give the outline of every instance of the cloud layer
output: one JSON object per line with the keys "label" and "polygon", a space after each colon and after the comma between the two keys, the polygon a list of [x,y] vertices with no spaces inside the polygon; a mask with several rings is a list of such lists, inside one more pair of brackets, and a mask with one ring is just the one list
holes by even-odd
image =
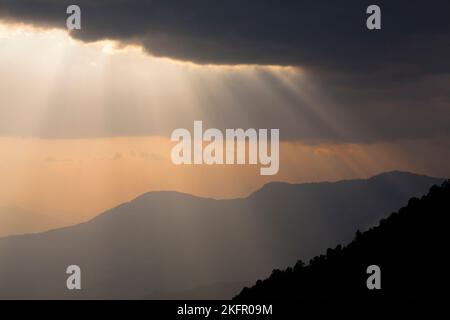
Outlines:
{"label": "cloud layer", "polygon": [[[448,14],[450,10],[450,2],[437,0],[429,1],[376,1],[382,9],[382,31],[371,32],[366,29],[365,22],[367,16],[365,12],[371,1],[235,1],[217,1],[201,0],[189,2],[178,0],[143,1],[139,0],[80,0],[76,2],[82,9],[82,30],[73,33],[74,37],[87,41],[111,39],[142,44],[153,55],[204,63],[231,64],[267,64],[330,67],[352,71],[374,70],[388,64],[397,65],[397,73],[419,73],[429,71],[449,71],[450,61],[440,58],[450,54]],[[0,6],[0,17],[65,28],[65,8],[74,1],[36,0],[2,0]]]}

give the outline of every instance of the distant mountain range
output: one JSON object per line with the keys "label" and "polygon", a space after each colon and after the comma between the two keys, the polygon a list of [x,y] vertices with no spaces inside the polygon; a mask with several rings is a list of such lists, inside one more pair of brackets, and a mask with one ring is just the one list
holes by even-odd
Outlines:
{"label": "distant mountain range", "polygon": [[[357,232],[355,240],[345,247],[339,245],[333,249],[329,248],[326,253],[315,257],[306,265],[301,261],[283,271],[274,270],[269,278],[258,282],[253,287],[244,289],[235,299],[240,300],[281,300],[298,299],[304,300],[317,299],[411,299],[442,299],[448,295],[448,246],[449,240],[448,231],[450,207],[450,179],[441,186],[433,186],[428,194],[420,199],[412,198],[407,205],[387,218],[380,221],[379,225],[363,233]],[[378,280],[369,279],[370,284],[378,283],[378,288],[367,289],[367,279],[373,275],[374,271],[367,272],[367,268],[373,265],[379,267]]]}
{"label": "distant mountain range", "polygon": [[[351,242],[357,229],[365,230],[407,203],[409,198],[424,195],[432,185],[441,183],[445,180],[403,172],[389,172],[364,180],[299,184],[269,183],[245,199],[219,200],[201,198],[175,192],[151,192],[103,213],[86,223],[42,233],[7,237],[0,240],[0,298],[60,298],[65,299],[92,298],[131,299],[154,298],[200,298],[199,294],[209,292],[203,298],[231,298],[235,286],[237,294],[242,286],[268,276],[272,269],[294,264],[299,258],[306,260],[337,244]],[[82,291],[68,291],[66,287],[66,267],[73,264],[80,265],[82,272]]]}
{"label": "distant mountain range", "polygon": [[34,232],[36,230],[46,231],[61,225],[61,221],[56,217],[49,215],[45,215],[16,207],[0,207],[0,238],[12,234],[22,234]]}

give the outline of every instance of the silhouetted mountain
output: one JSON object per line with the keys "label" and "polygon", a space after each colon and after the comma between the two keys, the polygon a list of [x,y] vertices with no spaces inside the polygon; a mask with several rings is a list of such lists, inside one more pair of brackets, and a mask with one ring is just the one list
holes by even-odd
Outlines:
{"label": "silhouetted mountain", "polygon": [[245,286],[251,283],[237,282],[231,282],[229,283],[218,283],[196,287],[189,290],[184,291],[164,292],[155,292],[150,296],[145,297],[145,299],[152,300],[206,300],[204,299],[213,300],[218,300],[229,299],[235,295],[240,290]]}
{"label": "silhouetted mountain", "polygon": [[[411,198],[406,206],[381,221],[379,225],[363,233],[357,231],[355,240],[343,248],[339,245],[334,249],[328,249],[325,255],[315,256],[306,267],[301,260],[292,268],[288,268],[284,271],[274,270],[269,278],[263,281],[257,281],[256,285],[250,288],[246,288],[234,299],[241,300],[302,299],[331,299],[354,298],[358,299],[377,298],[444,298],[448,293],[448,227],[450,208],[450,179],[440,187],[433,186],[427,195],[420,198]],[[366,284],[367,279],[373,273],[367,274],[367,267],[376,264],[380,269],[380,290],[375,289],[369,290]]]}
{"label": "silhouetted mountain", "polygon": [[12,234],[23,234],[32,232],[36,230],[45,231],[52,229],[61,224],[57,218],[26,210],[18,207],[0,207],[0,238]]}
{"label": "silhouetted mountain", "polygon": [[[152,192],[112,209],[85,223],[44,233],[0,238],[0,298],[133,298],[154,297],[159,292],[187,292],[193,288],[217,283],[250,282],[269,275],[272,269],[293,264],[298,258],[307,259],[338,243],[349,243],[357,229],[366,229],[407,202],[410,197],[424,195],[431,185],[440,183],[444,180],[400,172],[392,172],[379,175],[366,180],[353,180],[336,182],[300,184],[271,183],[244,199],[222,200],[205,199],[174,192]],[[80,265],[82,272],[82,291],[68,291],[66,287],[66,267],[73,264]]]}

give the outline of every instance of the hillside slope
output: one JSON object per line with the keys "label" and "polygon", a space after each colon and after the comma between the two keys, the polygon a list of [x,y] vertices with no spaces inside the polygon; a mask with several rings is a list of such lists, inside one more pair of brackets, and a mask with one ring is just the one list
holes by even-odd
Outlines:
{"label": "hillside slope", "polygon": [[[263,281],[258,281],[254,287],[244,289],[236,298],[238,300],[295,299],[390,298],[429,298],[444,297],[448,289],[447,275],[448,271],[448,227],[450,208],[450,180],[439,187],[435,186],[431,188],[428,194],[420,199],[412,198],[405,207],[380,222],[378,226],[363,233],[358,232],[355,240],[345,247],[338,246],[334,249],[328,249],[325,255],[315,256],[306,267],[302,261],[298,261],[296,265],[283,271],[274,270],[269,278]],[[381,272],[381,290],[367,290],[366,281],[369,276],[365,271],[369,265],[379,265]]]}

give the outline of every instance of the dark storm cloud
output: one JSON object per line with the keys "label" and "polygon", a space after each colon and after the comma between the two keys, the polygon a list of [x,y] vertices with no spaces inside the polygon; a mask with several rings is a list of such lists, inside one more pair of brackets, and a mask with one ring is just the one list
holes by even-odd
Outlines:
{"label": "dark storm cloud", "polygon": [[[339,136],[324,119],[311,114],[317,107],[301,105],[275,78],[263,77],[264,82],[281,92],[285,91],[283,108],[299,118],[275,117],[271,106],[264,108],[264,102],[244,91],[246,86],[233,86],[232,94],[243,101],[233,109],[222,108],[223,112],[215,112],[214,105],[203,111],[212,119],[219,118],[213,126],[220,127],[220,123],[225,124],[224,113],[239,109],[251,114],[247,123],[238,122],[245,127],[280,127],[287,138],[318,138],[365,142],[388,139],[429,137],[439,135],[449,136],[450,130],[450,0],[370,1],[271,1],[155,0],[82,0],[74,1],[42,0],[0,0],[0,18],[65,28],[66,6],[76,3],[82,8],[82,31],[72,32],[72,36],[84,41],[111,39],[142,45],[150,54],[205,64],[266,64],[302,66],[333,102],[323,105],[329,115],[337,115],[334,121],[352,131],[347,135]],[[370,31],[366,28],[366,7],[371,4],[378,4],[382,10],[382,30]],[[235,128],[239,113],[230,116],[227,126]],[[117,134],[134,134],[135,126],[129,125]]]}
{"label": "dark storm cloud", "polygon": [[450,71],[450,44],[449,1],[375,1],[382,9],[382,30],[371,32],[365,28],[366,8],[374,1],[234,1],[218,1],[202,0],[192,1],[170,0],[151,1],[137,0],[80,0],[76,1],[38,0],[0,0],[0,17],[9,18],[65,28],[65,8],[70,4],[76,3],[82,8],[83,20],[82,30],[73,33],[74,37],[87,41],[92,41],[106,38],[143,44],[151,54],[202,63],[231,64],[261,64],[294,65],[334,68],[351,72],[372,70],[389,65],[393,65],[392,74],[401,77],[429,72]]}

